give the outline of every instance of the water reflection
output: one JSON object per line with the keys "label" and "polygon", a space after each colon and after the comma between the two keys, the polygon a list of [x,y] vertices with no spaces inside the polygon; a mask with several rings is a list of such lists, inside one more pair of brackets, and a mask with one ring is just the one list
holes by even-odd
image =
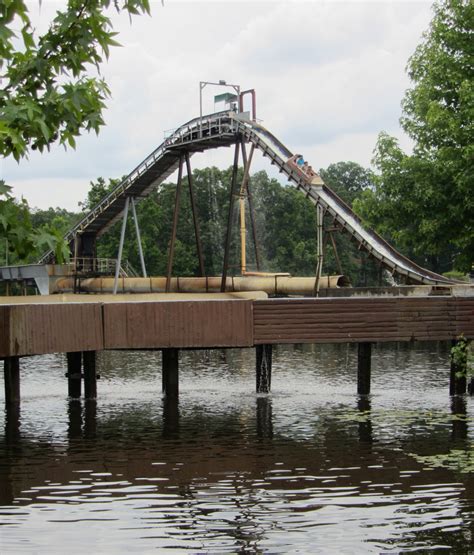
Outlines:
{"label": "water reflection", "polygon": [[357,408],[360,414],[359,427],[358,425],[359,437],[359,441],[369,444],[372,444],[373,440],[372,431],[371,408],[371,403],[370,396],[366,395],[359,395],[357,402]]}
{"label": "water reflection", "polygon": [[[43,371],[44,389],[25,391],[21,412],[6,413],[0,444],[0,552],[58,552],[63,551],[117,553],[171,549],[179,552],[234,553],[369,553],[434,550],[444,546],[456,553],[468,553],[472,535],[473,479],[459,467],[432,466],[414,456],[435,456],[441,452],[467,452],[472,441],[470,399],[448,397],[446,376],[440,370],[443,350],[402,352],[403,362],[388,368],[388,361],[396,361],[397,349],[380,348],[374,355],[374,377],[381,385],[369,396],[356,396],[352,346],[325,350],[321,347],[275,351],[272,395],[254,395],[254,354],[251,350],[225,353],[183,354],[181,399],[177,402],[159,397],[159,358],[143,354],[105,354],[98,401],[67,401],[65,388],[55,391],[39,359],[25,374]],[[422,391],[407,384],[415,366],[425,378]]]}

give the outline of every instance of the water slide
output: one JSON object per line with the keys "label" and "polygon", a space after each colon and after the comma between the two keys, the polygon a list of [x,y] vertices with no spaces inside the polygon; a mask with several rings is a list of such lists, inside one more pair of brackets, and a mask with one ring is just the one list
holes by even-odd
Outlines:
{"label": "water slide", "polygon": [[[242,137],[253,144],[300,190],[316,205],[321,205],[325,212],[333,217],[341,229],[350,234],[359,245],[393,274],[404,276],[410,283],[433,284],[452,284],[453,281],[419,266],[401,254],[375,232],[366,228],[361,220],[341,198],[322,182],[319,176],[313,177],[305,174],[297,168],[293,161],[293,154],[279,140],[260,124],[230,110],[191,120],[171,133],[156,150],[155,150],[99,203],[67,234],[66,240],[72,243],[76,234],[88,233],[98,237],[122,216],[127,197],[132,197],[137,201],[148,196],[158,185],[166,180],[179,166],[180,157],[186,152],[191,156],[195,152],[236,144]],[[43,264],[52,261],[54,254],[51,250],[42,256],[39,262]]]}

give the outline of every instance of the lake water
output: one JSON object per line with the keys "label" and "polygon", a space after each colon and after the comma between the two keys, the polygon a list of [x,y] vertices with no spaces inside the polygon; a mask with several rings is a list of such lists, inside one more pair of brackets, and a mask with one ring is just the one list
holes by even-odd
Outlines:
{"label": "lake water", "polygon": [[164,402],[161,395],[161,352],[111,352],[99,354],[98,401],[68,401],[63,354],[22,359],[22,410],[0,413],[0,552],[4,555],[15,553],[319,553],[323,554],[394,553],[472,553],[474,549],[474,460],[471,398],[449,398],[449,347],[445,344],[402,345],[392,344],[373,347],[372,395],[366,398],[356,396],[356,346],[300,346],[275,348],[271,395],[255,395],[254,350],[184,352],[180,353],[180,404]]}

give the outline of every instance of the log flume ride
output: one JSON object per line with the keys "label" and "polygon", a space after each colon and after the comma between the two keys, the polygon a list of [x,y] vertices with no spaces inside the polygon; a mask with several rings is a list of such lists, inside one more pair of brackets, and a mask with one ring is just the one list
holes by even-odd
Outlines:
{"label": "log flume ride", "polygon": [[[76,225],[66,234],[66,239],[71,245],[76,236],[86,234],[99,238],[120,217],[124,210],[127,197],[132,197],[137,201],[147,197],[159,184],[163,182],[177,169],[184,152],[189,155],[206,150],[238,144],[243,141],[248,142],[263,153],[295,187],[304,193],[314,204],[319,206],[334,219],[335,224],[343,231],[348,233],[358,245],[393,274],[405,277],[410,283],[429,284],[433,285],[454,283],[452,280],[421,267],[400,253],[374,231],[367,228],[361,220],[341,198],[325,184],[317,174],[307,174],[300,170],[294,162],[294,154],[268,130],[244,114],[228,110],[190,120],[178,128],[101,201]],[[54,251],[48,251],[39,260],[40,264],[50,263],[54,257]]]}

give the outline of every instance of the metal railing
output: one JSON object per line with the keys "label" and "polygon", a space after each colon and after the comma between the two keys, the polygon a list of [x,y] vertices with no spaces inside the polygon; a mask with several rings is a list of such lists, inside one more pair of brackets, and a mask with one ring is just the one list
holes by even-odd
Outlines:
{"label": "metal railing", "polygon": [[[70,275],[83,276],[114,276],[117,263],[117,259],[81,257],[71,259],[68,270],[69,270]],[[138,277],[138,273],[128,261],[122,261],[119,273],[120,277]]]}

